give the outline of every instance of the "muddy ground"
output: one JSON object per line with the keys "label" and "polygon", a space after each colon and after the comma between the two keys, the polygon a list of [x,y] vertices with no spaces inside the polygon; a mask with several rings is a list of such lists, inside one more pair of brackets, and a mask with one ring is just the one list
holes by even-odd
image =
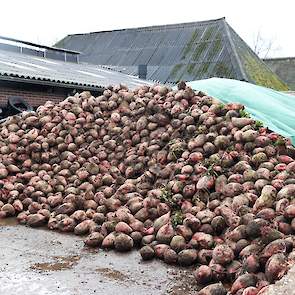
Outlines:
{"label": "muddy ground", "polygon": [[96,294],[113,295],[117,294],[124,295],[144,295],[151,294],[160,295],[164,294],[177,295],[196,294],[196,288],[191,270],[168,266],[160,261],[155,260],[147,262],[142,262],[138,251],[124,254],[119,254],[113,251],[107,251],[84,248],[83,239],[77,236],[53,232],[46,229],[33,229],[21,225],[17,225],[14,219],[0,220],[0,294],[19,295],[81,295]]}
{"label": "muddy ground", "polygon": [[[82,238],[69,234],[63,234],[43,229],[34,229],[18,225],[14,219],[0,220],[0,294],[19,295],[83,295],[94,294],[113,295],[117,294],[124,295],[190,295],[197,294],[197,287],[193,278],[191,269],[170,266],[158,260],[147,262],[141,261],[138,251],[134,251],[124,254],[119,254],[113,251],[107,251],[85,248]],[[266,295],[295,295],[295,267],[283,279],[275,284]]]}

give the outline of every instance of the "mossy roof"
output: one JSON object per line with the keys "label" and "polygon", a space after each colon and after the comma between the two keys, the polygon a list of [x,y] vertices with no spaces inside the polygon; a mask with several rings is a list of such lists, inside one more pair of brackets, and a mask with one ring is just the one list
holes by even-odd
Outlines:
{"label": "mossy roof", "polygon": [[83,52],[80,56],[80,61],[94,64],[107,65],[129,74],[137,75],[137,65],[144,64],[148,65],[147,79],[168,83],[174,83],[180,80],[190,81],[215,77],[229,78],[246,81],[280,90],[286,90],[287,86],[259,58],[226,22],[224,18],[213,20],[189,23],[117,30],[96,32],[83,34],[68,35],[54,46]]}

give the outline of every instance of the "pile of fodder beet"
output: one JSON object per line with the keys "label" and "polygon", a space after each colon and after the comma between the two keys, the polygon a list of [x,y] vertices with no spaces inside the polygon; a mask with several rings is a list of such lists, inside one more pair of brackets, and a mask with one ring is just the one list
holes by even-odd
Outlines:
{"label": "pile of fodder beet", "polygon": [[85,241],[85,245],[126,251],[138,246],[143,259],[161,258],[168,263],[195,267],[194,273],[197,283],[204,287],[198,294],[226,294],[227,290],[220,282],[231,284],[230,294],[259,294],[270,284],[282,277],[294,262],[295,200],[295,173],[294,148],[289,141],[263,127],[260,123],[250,118],[242,105],[234,103],[225,105],[180,83],[177,90],[161,85],[144,86],[132,91],[121,85],[107,88],[100,97],[93,97],[88,91],[69,97],[57,105],[49,101],[34,112],[26,112],[9,118],[0,126],[0,218],[16,216],[20,223],[34,227],[47,225],[48,229],[88,236]]}

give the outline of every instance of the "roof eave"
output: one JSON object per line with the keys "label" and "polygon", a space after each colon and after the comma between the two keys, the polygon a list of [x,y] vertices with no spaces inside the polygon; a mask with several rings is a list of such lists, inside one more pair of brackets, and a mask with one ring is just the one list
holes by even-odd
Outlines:
{"label": "roof eave", "polygon": [[17,82],[29,84],[40,85],[44,85],[53,87],[64,88],[75,89],[86,90],[97,91],[101,92],[105,90],[105,87],[99,86],[94,86],[84,85],[72,83],[68,83],[58,82],[43,80],[38,80],[12,76],[0,75],[0,81],[4,81]]}

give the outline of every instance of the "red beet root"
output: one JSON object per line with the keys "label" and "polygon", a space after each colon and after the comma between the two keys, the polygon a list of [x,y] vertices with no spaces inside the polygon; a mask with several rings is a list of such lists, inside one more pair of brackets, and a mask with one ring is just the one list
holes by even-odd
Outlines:
{"label": "red beet root", "polygon": [[227,291],[224,286],[220,283],[215,283],[217,284],[212,284],[202,289],[198,292],[198,295],[226,295],[227,293]]}
{"label": "red beet root", "polygon": [[255,286],[257,281],[257,279],[255,275],[251,274],[245,274],[238,277],[233,284],[231,288],[231,292],[232,294],[236,294],[236,292],[240,289],[244,289],[248,287]]}
{"label": "red beet root", "polygon": [[[35,226],[47,225],[48,229],[85,235],[85,245],[127,251],[136,246],[142,247],[140,253],[145,260],[157,257],[171,264],[177,263],[183,266],[198,265],[195,275],[198,282],[204,284],[221,281],[233,282],[231,294],[254,295],[269,281],[274,282],[283,276],[294,262],[295,200],[295,150],[290,141],[265,128],[259,127],[256,121],[247,117],[243,105],[234,103],[224,105],[201,92],[195,92],[182,81],[176,89],[162,85],[144,85],[131,91],[124,86],[109,86],[96,98],[88,92],[78,93],[59,103],[48,102],[33,112],[24,112],[8,118],[0,125],[0,218],[15,216],[20,223]],[[202,289],[199,294],[212,295],[225,294],[227,290],[220,284],[212,284]]]}
{"label": "red beet root", "polygon": [[195,277],[198,284],[202,284],[201,285],[210,283],[212,280],[212,271],[210,267],[205,265],[201,265],[198,269],[194,271],[194,277]]}
{"label": "red beet root", "polygon": [[289,267],[287,261],[286,257],[284,254],[280,253],[279,254],[275,254],[271,257],[269,259],[266,264],[265,269],[266,278],[271,282],[273,282],[283,277],[283,276],[287,271]]}
{"label": "red beet root", "polygon": [[234,258],[234,253],[232,249],[229,246],[225,245],[217,245],[213,250],[212,257],[215,263],[222,264],[220,265],[225,265],[231,262]]}

